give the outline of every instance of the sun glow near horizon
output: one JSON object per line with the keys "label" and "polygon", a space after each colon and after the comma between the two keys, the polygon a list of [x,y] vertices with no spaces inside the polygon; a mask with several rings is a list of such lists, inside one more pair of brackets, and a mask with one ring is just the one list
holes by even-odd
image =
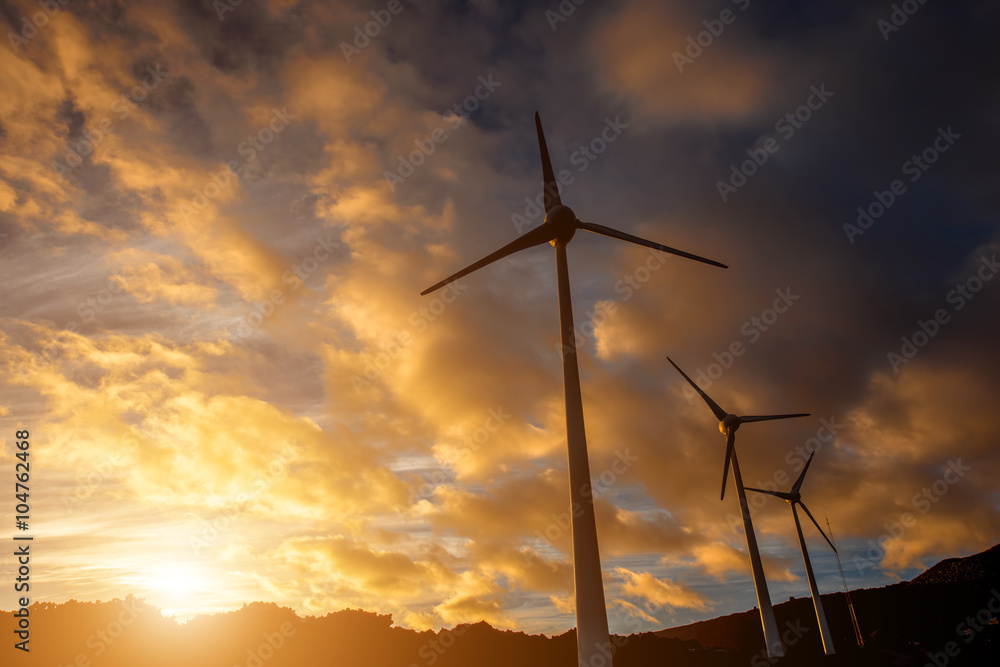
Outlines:
{"label": "sun glow near horizon", "polygon": [[191,561],[177,560],[160,562],[135,566],[131,573],[117,578],[118,583],[121,587],[137,597],[144,598],[148,604],[160,609],[165,616],[174,616],[184,620],[206,612],[209,607],[215,607],[221,591],[218,586],[224,578],[211,576],[204,567]]}

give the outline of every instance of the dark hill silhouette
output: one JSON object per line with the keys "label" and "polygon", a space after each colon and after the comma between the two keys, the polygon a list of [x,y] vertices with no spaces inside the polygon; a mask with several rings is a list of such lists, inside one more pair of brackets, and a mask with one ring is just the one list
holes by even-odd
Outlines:
{"label": "dark hill silhouette", "polygon": [[965,584],[986,583],[995,580],[1000,569],[1000,543],[990,549],[966,558],[952,558],[943,560],[912,580],[910,584]]}
{"label": "dark hill silhouette", "polygon": [[[838,655],[832,658],[824,657],[810,597],[796,598],[774,607],[779,629],[800,624],[807,629],[799,642],[788,651],[788,658],[779,664],[866,664],[935,665],[927,655],[941,653],[949,642],[956,642],[961,650],[958,656],[946,656],[948,665],[1000,665],[1000,626],[989,625],[967,637],[958,624],[992,607],[1000,611],[1000,544],[986,551],[964,558],[946,559],[910,581],[879,588],[853,590],[851,594],[868,651],[854,652],[855,642],[845,595],[840,593],[822,595],[823,603]],[[753,610],[657,632],[657,636],[695,640],[704,645],[740,649],[750,646],[764,649],[758,611]]]}
{"label": "dark hill silhouette", "polygon": [[[53,667],[432,667],[508,667],[512,665],[566,667],[575,665],[575,630],[553,637],[498,630],[482,622],[439,632],[421,632],[393,626],[392,616],[348,609],[318,617],[300,618],[293,610],[270,603],[255,602],[233,612],[199,616],[184,624],[163,617],[159,610],[134,597],[106,602],[36,603],[30,607],[31,633],[30,654],[14,649],[16,620],[9,611],[1,614],[0,664]],[[773,662],[765,658],[758,613],[752,610],[671,629],[621,638],[615,661],[617,667],[656,665],[721,667],[778,665],[933,665],[937,667],[1000,664],[1000,625],[989,625],[989,606],[1000,611],[1000,570],[996,566],[1000,545],[973,557],[944,560],[910,582],[851,592],[867,645],[862,652],[855,648],[844,594],[823,595],[838,655],[823,656],[810,598],[798,598],[775,606],[777,621],[787,643],[787,657]]]}

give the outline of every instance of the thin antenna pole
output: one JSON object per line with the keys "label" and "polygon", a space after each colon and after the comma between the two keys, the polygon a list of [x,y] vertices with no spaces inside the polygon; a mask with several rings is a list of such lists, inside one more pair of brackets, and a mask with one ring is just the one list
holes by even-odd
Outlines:
{"label": "thin antenna pole", "polygon": [[[835,549],[835,553],[842,579],[854,630],[858,646],[864,648],[864,640],[859,625],[844,572],[838,552]],[[831,542],[835,543],[832,528],[828,516],[825,517],[828,527],[829,534]]]}

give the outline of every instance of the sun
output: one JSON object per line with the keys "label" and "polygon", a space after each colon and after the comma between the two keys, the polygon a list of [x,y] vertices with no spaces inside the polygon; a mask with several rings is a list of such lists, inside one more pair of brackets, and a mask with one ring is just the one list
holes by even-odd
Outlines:
{"label": "sun", "polygon": [[194,568],[188,567],[181,564],[177,564],[168,567],[154,579],[154,587],[170,595],[185,596],[197,591],[200,585],[200,578]]}
{"label": "sun", "polygon": [[145,591],[150,598],[165,601],[175,601],[182,598],[188,598],[204,589],[206,580],[203,572],[199,566],[189,563],[180,561],[167,563],[161,562],[148,565],[137,571],[132,579],[131,583]]}

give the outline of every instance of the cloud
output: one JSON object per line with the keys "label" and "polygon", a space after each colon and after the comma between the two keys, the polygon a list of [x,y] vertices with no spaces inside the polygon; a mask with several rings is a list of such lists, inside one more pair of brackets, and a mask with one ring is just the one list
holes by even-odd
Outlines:
{"label": "cloud", "polygon": [[638,618],[654,626],[660,625],[660,621],[655,617],[644,611],[636,605],[626,600],[615,600],[614,604],[623,609],[630,615]]}
{"label": "cloud", "polygon": [[[627,2],[609,19],[606,29],[599,32],[593,44],[594,58],[599,65],[599,74],[606,87],[635,101],[637,107],[648,117],[662,119],[730,119],[757,112],[765,104],[780,70],[778,61],[773,55],[746,42],[739,34],[739,24],[747,21],[738,7],[724,8],[730,21],[728,25],[720,20],[718,14],[698,16],[703,7],[686,9],[681,6],[650,5],[640,2]],[[698,18],[711,22],[711,30]],[[724,31],[713,36],[712,31]]]}
{"label": "cloud", "polygon": [[681,584],[666,578],[657,578],[648,572],[638,573],[619,567],[614,570],[624,581],[622,588],[624,594],[633,598],[637,598],[652,608],[664,608],[670,610],[689,608],[703,611],[711,606],[709,602],[705,597]]}
{"label": "cloud", "polygon": [[[34,389],[47,401],[47,422],[54,431],[49,444],[66,465],[83,464],[97,450],[123,457],[122,482],[132,500],[157,506],[198,507],[234,504],[254,497],[254,511],[317,520],[332,513],[342,518],[380,506],[384,510],[395,507],[406,496],[401,482],[380,463],[374,453],[342,437],[335,441],[312,422],[250,396],[243,381],[229,373],[216,373],[206,369],[230,351],[226,344],[195,343],[180,347],[153,335],[138,337],[118,335],[95,341],[69,332],[56,333],[36,324],[7,328],[25,343],[20,345],[10,334],[3,339],[8,369],[21,385]],[[289,469],[287,476],[268,472],[276,465]],[[191,483],[202,490],[197,497],[190,493]]]}

